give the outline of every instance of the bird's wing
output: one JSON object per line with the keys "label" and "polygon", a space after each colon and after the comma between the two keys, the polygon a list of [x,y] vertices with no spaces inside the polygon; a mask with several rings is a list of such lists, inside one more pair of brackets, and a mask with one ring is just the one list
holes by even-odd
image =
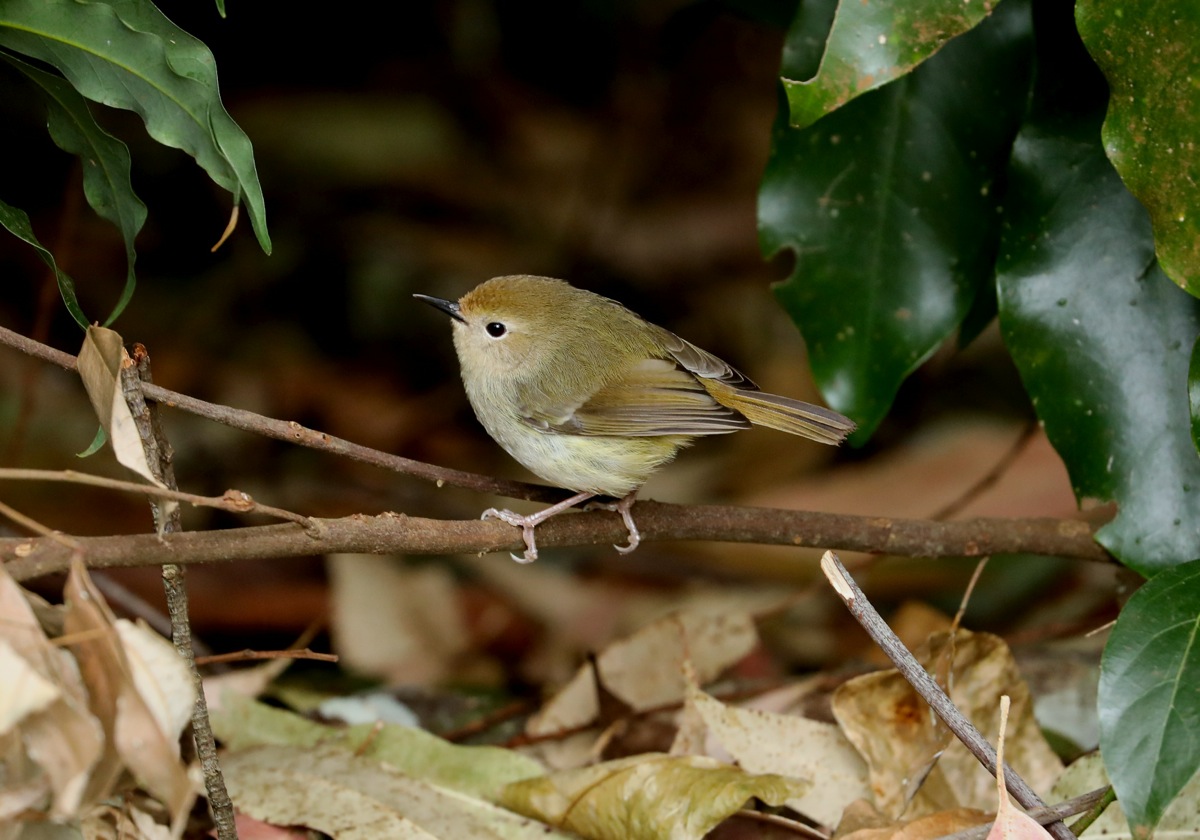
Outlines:
{"label": "bird's wing", "polygon": [[[620,379],[600,388],[579,404],[556,412],[526,412],[526,423],[543,431],[586,436],[608,436],[639,437],[668,435],[697,436],[728,433],[749,427],[750,423],[737,412],[717,402],[695,376],[671,359],[645,359],[630,366]],[[721,365],[719,360],[695,348],[691,349]]]}
{"label": "bird's wing", "polygon": [[718,381],[735,388],[746,390],[758,390],[758,386],[745,375],[721,359],[663,328],[653,325],[649,325],[656,333],[660,344],[683,369],[697,377]]}
{"label": "bird's wing", "polygon": [[806,402],[763,392],[743,374],[720,359],[662,328],[658,328],[660,341],[674,359],[691,374],[698,378],[698,382],[719,404],[733,409],[735,413],[753,423],[829,444],[838,444],[855,429],[855,424],[848,418],[832,410]]}

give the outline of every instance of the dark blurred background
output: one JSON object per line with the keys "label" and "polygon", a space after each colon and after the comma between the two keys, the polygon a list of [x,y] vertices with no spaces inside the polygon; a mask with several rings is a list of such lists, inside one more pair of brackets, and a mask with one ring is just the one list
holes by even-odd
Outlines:
{"label": "dark blurred background", "polygon": [[[453,299],[488,277],[514,272],[557,276],[612,297],[731,361],[768,389],[817,402],[800,337],[769,291],[792,270],[789,257],[765,262],[757,246],[755,203],[777,105],[779,54],[794,4],[787,2],[498,3],[488,0],[324,7],[231,0],[225,21],[208,2],[162,2],[166,14],[214,50],[226,106],[253,141],[275,250],[268,259],[245,223],[217,254],[208,252],[225,225],[231,202],[186,155],[151,142],[133,115],[94,110],[132,148],[135,187],[150,209],[139,241],[138,291],[114,328],[149,349],[157,383],[201,398],[288,419],[376,448],[448,466],[499,475],[526,477],[476,425],[462,394],[445,317],[411,300],[415,291]],[[944,352],[904,387],[892,416],[866,449],[835,451],[764,430],[700,443],[653,481],[645,495],[672,501],[738,502],[928,517],[985,474],[1019,436],[1029,409],[996,334],[988,331],[963,354]],[[205,495],[236,487],[267,503],[320,517],[391,511],[464,519],[499,501],[410,479],[168,412],[180,486]],[[125,270],[121,239],[80,198],[78,163],[48,142],[39,108],[12,72],[0,66],[9,153],[2,198],[30,212],[37,234],[75,278],[85,310],[100,318],[116,299]],[[97,425],[74,378],[0,349],[0,423],[6,464],[119,473],[107,452],[78,463]],[[325,608],[322,565],[313,559],[196,570],[193,614],[201,632],[295,629]],[[788,582],[809,577],[786,549],[656,544],[625,560],[604,546],[559,553],[549,560],[653,575],[741,574]],[[0,304],[0,323],[74,353],[81,339],[37,256],[11,237],[0,237],[0,268],[8,279]],[[152,527],[143,501],[85,490],[32,484],[5,490],[8,501],[47,524],[77,533],[140,532]],[[966,513],[1066,515],[1074,508],[1061,464],[1038,438],[1003,482]],[[222,513],[190,511],[189,528],[243,524]],[[157,574],[147,570],[118,576],[152,598]],[[922,591],[933,573],[899,578]]]}

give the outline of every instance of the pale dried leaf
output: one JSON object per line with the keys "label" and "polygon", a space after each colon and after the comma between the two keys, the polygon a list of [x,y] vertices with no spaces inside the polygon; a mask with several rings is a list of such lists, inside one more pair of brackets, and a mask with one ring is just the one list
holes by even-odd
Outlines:
{"label": "pale dried leaf", "polygon": [[786,802],[789,807],[825,825],[837,825],[844,809],[853,801],[870,796],[866,764],[840,730],[834,725],[797,716],[727,706],[694,686],[689,692],[686,709],[701,721],[708,734],[702,754],[724,758],[716,752],[721,749],[738,766],[751,773],[772,773],[808,781],[807,792]]}
{"label": "pale dried leaf", "polygon": [[411,776],[470,795],[491,799],[508,783],[543,774],[543,767],[533,760],[513,751],[495,747],[454,745],[424,730],[387,724],[378,729],[371,725],[360,725],[342,728],[323,725],[290,712],[238,697],[225,697],[221,711],[212,715],[214,733],[232,750],[243,750],[254,746],[275,745],[305,747],[328,744],[357,751],[365,744],[364,756],[384,762]]}
{"label": "pale dried leaf", "polygon": [[[166,488],[156,477],[149,464],[134,418],[125,400],[120,381],[121,368],[129,361],[121,336],[113,330],[93,325],[88,328],[78,358],[78,371],[90,401],[111,445],[118,462],[156,486]],[[177,503],[164,500],[161,504],[164,511],[163,522]]]}
{"label": "pale dried leaf", "polygon": [[[753,620],[748,614],[739,612],[722,614],[705,611],[690,611],[667,616],[610,645],[596,659],[605,688],[637,711],[682,701],[688,686],[681,667],[685,660],[690,661],[700,683],[711,681],[757,646],[758,639]],[[587,725],[595,721],[599,708],[592,668],[590,662],[580,668],[573,679],[528,722],[526,730],[531,735],[550,734]]]}
{"label": "pale dried leaf", "polygon": [[194,684],[188,667],[173,645],[142,622],[135,623],[119,618],[115,624],[137,692],[145,702],[161,731],[170,738],[177,740],[190,720],[195,702]]}
{"label": "pale dried leaf", "polygon": [[100,723],[81,710],[75,708],[64,698],[26,719],[21,727],[24,742],[30,758],[45,772],[54,795],[50,815],[58,820],[75,816],[83,806],[95,800],[89,793],[90,779],[101,769],[102,733]]}
{"label": "pale dried leaf", "polygon": [[81,563],[74,562],[64,592],[68,610],[65,620],[66,632],[81,634],[75,650],[92,697],[92,709],[103,724],[111,746],[120,760],[148,790],[162,801],[172,816],[172,826],[178,826],[190,808],[195,795],[180,756],[178,740],[162,731],[149,707],[138,690],[112,617]]}
{"label": "pale dried leaf", "polygon": [[0,638],[0,685],[4,686],[4,691],[0,693],[0,735],[7,734],[28,715],[42,710],[61,697],[61,692],[48,680],[43,677],[19,654],[5,641]]}
{"label": "pale dried leaf", "polygon": [[335,650],[345,666],[401,684],[428,684],[448,676],[454,662],[469,649],[469,635],[459,602],[458,587],[449,569],[443,566],[408,567],[390,557],[367,555],[332,555],[327,559],[332,591],[331,630]]}
{"label": "pale dried leaf", "polygon": [[[269,746],[227,754],[222,765],[237,809],[273,823],[309,826],[340,837],[389,836],[377,832],[394,830],[401,837],[434,837],[444,840],[527,840],[559,835],[484,801],[457,793],[410,777],[378,761],[329,744],[308,748]],[[281,795],[281,786],[290,789]]]}
{"label": "pale dried leaf", "polygon": [[1050,840],[1050,835],[1044,828],[1012,803],[1009,797],[1005,767],[1006,731],[1011,699],[1005,694],[1000,700],[1000,718],[996,760],[997,768],[996,778],[997,814],[986,840]]}
{"label": "pale dried leaf", "polygon": [[[994,780],[960,742],[952,738],[903,677],[893,670],[866,675],[849,681],[834,692],[833,711],[844,732],[867,761],[877,806],[894,820],[902,813],[910,817],[963,807],[989,810],[994,796]],[[1010,763],[1035,790],[1045,792],[1061,771],[1061,763],[1044,738],[1033,715],[1030,694],[1005,643],[996,636],[958,632],[949,694],[956,707],[993,742],[997,731],[994,711],[1002,693],[1012,696],[1012,720],[1009,738]],[[926,670],[932,669],[947,647],[947,635],[939,634],[915,654]],[[911,782],[929,772],[907,809]]]}
{"label": "pale dried leaf", "polygon": [[754,797],[775,806],[804,793],[804,784],[778,775],[755,775],[706,757],[644,754],[516,783],[506,788],[501,803],[513,810],[595,840],[698,840]]}
{"label": "pale dried leaf", "polygon": [[[1200,773],[1188,783],[1167,808],[1153,835],[1160,840],[1197,840],[1200,836],[1200,820],[1196,819],[1200,811]],[[1071,798],[1110,784],[1100,753],[1095,752],[1081,757],[1065,769],[1051,791],[1048,801],[1055,802]],[[1108,806],[1101,816],[1080,836],[1096,840],[1134,840],[1129,826],[1118,801]]]}
{"label": "pale dried leaf", "polygon": [[843,834],[839,832],[836,840],[933,840],[964,830],[985,824],[990,816],[976,809],[954,809],[947,811],[939,812],[881,827],[860,829]]}
{"label": "pale dried leaf", "polygon": [[[50,643],[43,632],[23,591],[0,566],[0,635],[6,646],[53,688],[58,696],[40,710],[25,716],[20,727],[25,753],[41,770],[53,795],[50,815],[61,820],[74,816],[88,799],[85,795],[90,776],[95,772],[103,750],[103,729],[87,708],[87,692],[76,664],[70,654]],[[39,783],[10,767],[11,784]],[[11,686],[17,683],[2,679],[0,685]]]}

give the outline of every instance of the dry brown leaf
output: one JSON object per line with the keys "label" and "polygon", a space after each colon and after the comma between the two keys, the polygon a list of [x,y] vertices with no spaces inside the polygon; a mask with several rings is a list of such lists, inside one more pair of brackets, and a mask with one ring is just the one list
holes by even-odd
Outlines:
{"label": "dry brown leaf", "polygon": [[[961,744],[952,738],[924,702],[898,672],[891,670],[854,678],[834,693],[833,708],[836,719],[869,765],[876,804],[888,817],[919,816],[962,807],[987,809],[991,806],[993,779]],[[994,710],[1002,693],[1013,697],[1013,725],[1010,737],[1010,762],[1034,789],[1045,793],[1061,771],[1061,762],[1049,747],[1033,716],[1030,694],[1005,643],[996,636],[958,632],[950,692],[951,701],[991,740],[995,740]],[[924,667],[930,671],[947,647],[948,637],[940,633],[915,654]],[[913,780],[924,781],[906,808]]]}
{"label": "dry brown leaf", "polygon": [[[754,622],[748,614],[692,611],[677,613],[654,622],[626,638],[616,641],[599,654],[596,659],[604,684],[611,693],[636,710],[644,710],[682,701],[687,687],[682,668],[684,660],[690,661],[700,682],[710,681],[750,652],[758,642]],[[532,735],[550,734],[591,724],[596,720],[599,707],[592,667],[590,663],[581,667],[573,679],[529,721],[526,731]]]}
{"label": "dry brown leaf", "polygon": [[[45,776],[53,796],[49,813],[56,818],[63,819],[75,815],[89,798],[84,797],[89,775],[93,773],[102,752],[103,737],[101,727],[87,709],[87,694],[79,672],[69,654],[48,641],[20,587],[0,568],[0,637],[8,649],[44,683],[52,688],[54,696],[49,702],[22,715],[18,723],[25,754]],[[9,784],[26,791],[37,786],[37,769],[23,762],[16,753],[5,756],[4,771]],[[10,689],[18,684],[14,675],[0,676],[0,684]],[[20,705],[30,706],[30,698],[18,701],[19,691],[8,696]]]}
{"label": "dry brown leaf", "polygon": [[693,686],[689,690],[683,719],[697,722],[702,733],[683,723],[671,754],[699,754],[728,760],[751,773],[772,773],[808,781],[811,787],[805,794],[786,803],[789,807],[825,825],[836,825],[844,810],[851,802],[870,795],[866,764],[837,726],[803,717],[728,706]]}
{"label": "dry brown leaf", "polygon": [[152,794],[161,800],[171,814],[173,826],[180,826],[195,796],[179,753],[178,732],[168,733],[161,729],[146,700],[138,691],[129,661],[112,616],[82,565],[76,561],[73,565],[64,591],[68,609],[65,619],[66,633],[79,635],[74,650],[90,692],[92,710],[103,726],[107,741],[104,759],[101,764],[108,772],[94,778],[90,790],[102,785],[109,786],[124,764]]}
{"label": "dry brown leaf", "polygon": [[1014,805],[1010,800],[1006,784],[1005,763],[1006,730],[1010,707],[1010,698],[1006,695],[1001,697],[999,733],[997,747],[997,762],[996,789],[998,804],[996,817],[987,836],[988,840],[1051,840],[1051,835],[1038,823]]}
{"label": "dry brown leaf", "polygon": [[223,768],[236,808],[257,818],[282,825],[306,825],[340,838],[395,837],[432,838],[439,840],[529,840],[562,837],[486,801],[409,776],[376,759],[357,755],[350,750],[329,743],[312,746],[265,746],[225,754]]}
{"label": "dry brown leaf", "polygon": [[645,754],[515,783],[506,788],[500,802],[511,809],[594,840],[698,840],[754,797],[775,806],[803,794],[807,784],[775,774],[752,775],[732,766],[706,757]]}
{"label": "dry brown leaf", "polygon": [[[166,488],[156,477],[147,460],[142,441],[121,387],[120,376],[122,368],[130,361],[121,337],[116,331],[94,325],[89,327],[78,357],[78,372],[101,425],[107,436],[117,461],[155,486]],[[159,523],[160,529],[178,503],[162,499],[160,503],[163,513]]]}
{"label": "dry brown leaf", "polygon": [[977,809],[960,808],[935,813],[887,826],[874,828],[865,828],[843,834],[837,834],[838,840],[932,840],[983,824],[988,820],[989,815]]}
{"label": "dry brown leaf", "polygon": [[344,665],[395,683],[430,684],[448,676],[456,661],[469,650],[469,636],[459,600],[457,584],[445,566],[408,567],[390,557],[363,555],[333,555],[326,560],[332,587],[331,630],[335,649]]}

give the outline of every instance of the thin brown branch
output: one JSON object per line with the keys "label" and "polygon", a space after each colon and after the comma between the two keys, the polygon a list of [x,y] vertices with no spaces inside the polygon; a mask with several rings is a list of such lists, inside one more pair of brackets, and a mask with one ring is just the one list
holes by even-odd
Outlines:
{"label": "thin brown branch", "polygon": [[293,512],[259,503],[242,491],[229,489],[221,497],[205,497],[170,488],[117,479],[69,470],[57,471],[32,469],[0,468],[0,480],[15,480],[61,482],[93,486],[188,503],[194,506],[210,507],[241,514],[256,513],[308,526],[309,518]]}
{"label": "thin brown branch", "polygon": [[[190,610],[185,567],[167,561],[162,567],[162,580],[170,619],[172,643],[185,662],[192,679],[195,696],[191,719],[193,741],[201,769],[218,840],[238,840],[235,813],[217,757],[215,741],[208,712],[202,677],[197,669],[189,615]],[[162,427],[156,406],[147,405],[142,389],[151,382],[150,359],[143,345],[136,344],[131,358],[132,364],[121,369],[120,379],[123,396],[132,414],[145,456],[154,479],[176,493],[178,487],[173,467],[174,451]],[[182,519],[178,505],[161,504],[157,496],[148,496],[159,536],[183,532]]]}
{"label": "thin brown branch", "polygon": [[[939,523],[923,521],[743,507],[683,506],[640,500],[634,508],[644,542],[667,540],[721,541],[835,549],[917,557],[943,557],[1014,554],[1038,554],[1111,563],[1111,557],[1092,539],[1092,528],[1084,521],[983,519]],[[311,519],[309,531],[294,523],[176,534],[75,537],[89,569],[157,565],[167,562],[190,564],[306,556],[331,552],[434,554],[509,552],[524,546],[519,530],[498,521],[437,520],[387,513],[376,516],[357,515],[336,519]],[[538,539],[542,548],[607,544],[619,541],[626,532],[618,514],[600,511],[554,517],[538,527]],[[10,574],[22,581],[66,570],[71,551],[47,538],[0,538],[0,557]]]}
{"label": "thin brown branch", "polygon": [[234,662],[279,659],[302,659],[336,663],[339,659],[338,655],[315,652],[309,649],[296,649],[265,651],[246,649],[239,651],[195,657],[196,666]]}
{"label": "thin brown branch", "polygon": [[[142,386],[145,397],[160,404],[179,409],[245,431],[331,453],[421,479],[507,497],[551,502],[563,499],[568,495],[559,489],[497,478],[432,465],[379,451],[305,427],[298,423],[271,418],[251,412],[211,403],[147,383]],[[54,349],[0,326],[0,343],[11,346],[27,354],[71,371],[77,370],[75,356]]]}
{"label": "thin brown branch", "polygon": [[933,514],[930,518],[939,521],[948,519],[963,510],[972,502],[997,483],[1012,466],[1033,439],[1039,428],[1035,421],[1030,421],[1022,430],[1018,437],[1006,452],[988,472],[969,487],[955,499]]}
{"label": "thin brown branch", "polygon": [[[832,587],[854,617],[917,693],[922,697],[939,718],[991,774],[997,775],[997,755],[995,750],[970,721],[961,713],[934,679],[909,651],[881,617],[833,552],[827,551],[821,561],[821,568]],[[1010,766],[1004,765],[1004,773],[1010,794],[1027,810],[1046,806],[1044,802]],[[1059,819],[1046,826],[1047,831],[1057,840],[1075,840],[1075,836]]]}

